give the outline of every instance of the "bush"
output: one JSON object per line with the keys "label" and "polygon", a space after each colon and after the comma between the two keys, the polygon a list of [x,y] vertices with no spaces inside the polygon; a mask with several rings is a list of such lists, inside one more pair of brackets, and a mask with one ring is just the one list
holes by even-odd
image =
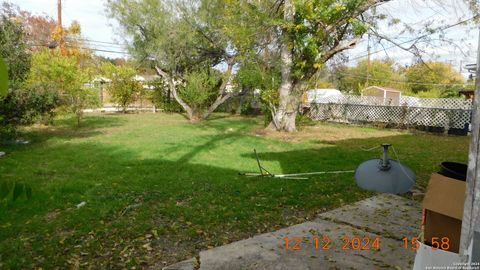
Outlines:
{"label": "bush", "polygon": [[155,106],[158,109],[165,112],[182,112],[183,110],[181,106],[176,102],[172,95],[174,95],[170,91],[168,87],[162,78],[159,78],[149,83],[149,85],[153,87],[153,91],[146,91],[146,98],[152,102]]}
{"label": "bush", "polygon": [[106,89],[111,95],[112,99],[117,105],[121,107],[124,113],[126,113],[129,105],[135,101],[136,95],[141,94],[142,90],[142,86],[139,82],[135,80],[136,70],[132,67],[128,65],[124,65],[118,66],[107,62],[102,65],[102,73],[112,81],[107,85]]}
{"label": "bush", "polygon": [[194,112],[198,116],[202,113],[215,101],[217,94],[218,88],[222,81],[220,72],[213,69],[208,70],[204,70],[188,72],[185,76],[185,86],[179,88],[179,94],[186,103],[191,107]]}
{"label": "bush", "polygon": [[272,112],[273,113],[272,109],[278,106],[279,99],[279,95],[278,91],[274,88],[270,88],[261,92],[260,98],[261,102],[261,108],[262,112],[264,115],[264,125],[268,127],[269,123],[273,120]]}
{"label": "bush", "polygon": [[54,114],[54,110],[60,103],[59,95],[55,91],[54,92],[43,86],[37,85],[24,89],[10,90],[7,94],[4,99],[0,99],[0,126],[3,132],[9,133],[14,132],[16,126],[31,124],[42,118],[50,121]]}

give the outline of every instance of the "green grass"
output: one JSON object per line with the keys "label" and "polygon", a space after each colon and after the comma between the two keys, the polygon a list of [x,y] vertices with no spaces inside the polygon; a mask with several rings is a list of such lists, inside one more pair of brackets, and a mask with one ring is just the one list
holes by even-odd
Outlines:
{"label": "green grass", "polygon": [[[335,175],[312,177],[306,180],[243,178],[237,172],[258,170],[252,149],[256,148],[266,168],[275,173],[285,173],[353,169],[363,160],[380,156],[379,150],[368,152],[360,150],[386,142],[393,143],[400,156],[400,160],[414,169],[418,175],[418,189],[423,190],[430,174],[438,169],[438,164],[444,160],[466,162],[469,137],[454,137],[328,124],[311,125],[295,135],[268,135],[254,134],[261,128],[262,119],[233,117],[215,114],[215,119],[200,124],[192,125],[179,115],[159,114],[130,114],[126,115],[88,115],[82,128],[73,128],[74,119],[66,118],[58,119],[53,128],[33,127],[24,130],[24,137],[33,141],[28,145],[13,145],[0,147],[8,154],[0,160],[0,180],[26,182],[33,188],[33,198],[0,204],[0,269],[41,267],[45,269],[75,267],[98,269],[132,267],[158,267],[195,256],[198,251],[290,225],[314,218],[317,213],[365,198],[374,194],[357,189],[352,175]],[[78,209],[76,205],[84,201],[86,205]]]}

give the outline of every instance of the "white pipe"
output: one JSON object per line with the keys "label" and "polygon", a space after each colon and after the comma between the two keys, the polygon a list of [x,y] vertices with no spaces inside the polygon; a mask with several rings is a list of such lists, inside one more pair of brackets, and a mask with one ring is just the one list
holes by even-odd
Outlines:
{"label": "white pipe", "polygon": [[296,176],[313,175],[330,174],[350,173],[354,173],[356,171],[352,170],[346,170],[342,171],[329,171],[315,172],[305,173],[287,174],[277,174],[273,176],[275,177],[283,177]]}

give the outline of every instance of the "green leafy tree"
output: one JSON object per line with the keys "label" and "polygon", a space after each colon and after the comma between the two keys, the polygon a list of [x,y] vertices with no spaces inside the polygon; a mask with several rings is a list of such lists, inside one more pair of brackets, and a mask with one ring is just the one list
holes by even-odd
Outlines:
{"label": "green leafy tree", "polygon": [[438,97],[458,97],[458,91],[463,88],[464,80],[462,76],[459,72],[455,71],[452,65],[444,62],[440,62],[432,61],[433,62],[417,63],[407,68],[405,74],[407,82],[411,91],[416,94],[423,96]]}
{"label": "green leafy tree", "polygon": [[44,88],[38,87],[27,87],[24,83],[28,75],[31,64],[31,56],[29,53],[27,42],[28,38],[21,16],[22,12],[16,7],[10,4],[2,3],[0,10],[0,57],[4,63],[0,64],[2,73],[1,77],[0,112],[0,131],[2,135],[11,137],[16,135],[16,126],[23,124],[29,124],[37,120],[37,116],[49,115],[56,106],[58,102],[57,96],[48,91]]}
{"label": "green leafy tree", "polygon": [[[400,71],[396,66],[394,62],[390,60],[372,60],[369,65],[367,60],[364,60],[357,63],[357,65],[353,67],[340,66],[334,68],[331,72],[335,83],[339,90],[355,94],[360,94],[363,89],[369,86],[380,86],[389,87],[401,90],[405,88],[404,79]],[[366,81],[368,76],[368,82]]]}
{"label": "green leafy tree", "polygon": [[5,62],[1,56],[0,59],[0,98],[2,98],[7,94],[8,88],[8,70],[6,65]]}
{"label": "green leafy tree", "polygon": [[12,89],[18,89],[27,76],[31,65],[31,59],[28,48],[27,36],[27,32],[22,22],[19,9],[11,4],[3,2],[0,8],[0,56],[4,59],[8,69],[9,87]]}
{"label": "green leafy tree", "polygon": [[[387,41],[404,50],[412,52],[415,56],[420,57],[421,49],[417,46],[419,42],[426,43],[434,39],[429,36],[433,33],[439,33],[440,39],[444,36],[443,31],[449,28],[433,28],[426,23],[424,27],[418,31],[418,37],[414,45],[407,47],[401,45],[391,38],[376,31],[382,20],[391,19],[389,23],[399,23],[398,19],[382,13],[377,7],[390,0],[345,0],[341,1],[323,0],[273,0],[256,2],[244,1],[248,4],[257,6],[268,27],[263,33],[272,32],[278,34],[267,46],[278,47],[281,63],[282,82],[279,88],[279,103],[276,109],[276,114],[269,128],[281,131],[296,131],[295,121],[300,97],[307,87],[311,77],[331,59],[345,51],[356,46],[367,31],[380,40]],[[472,14],[478,14],[478,5],[471,4]],[[405,30],[416,33],[409,26],[405,25]]]}
{"label": "green leafy tree", "polygon": [[193,118],[196,119],[201,119],[210,105],[214,102],[217,94],[217,90],[222,81],[220,72],[211,68],[210,70],[203,70],[187,72],[185,75],[185,85],[179,88],[179,93],[183,100],[188,103],[194,113]]}
{"label": "green leafy tree", "polygon": [[[233,77],[233,67],[241,62],[244,50],[250,49],[249,43],[254,32],[245,21],[250,19],[245,13],[241,11],[239,1],[209,0],[185,1],[167,1],[145,0],[138,1],[122,0],[108,0],[107,5],[107,13],[118,21],[124,34],[128,37],[131,52],[139,60],[150,59],[158,75],[164,78],[173,96],[193,122],[207,118],[211,113],[227,100],[239,92],[227,91],[227,86]],[[191,104],[185,101],[179,93],[179,87],[185,83],[187,75],[193,70],[209,69],[223,65],[222,83],[217,87],[215,99],[209,99],[211,102],[206,110],[201,114],[193,109]]]}
{"label": "green leafy tree", "polygon": [[149,87],[154,91],[146,91],[145,95],[147,99],[151,101],[155,106],[155,108],[165,112],[182,112],[183,110],[181,106],[173,99],[172,94],[169,87],[167,82],[163,78],[159,78],[149,82]]}
{"label": "green leafy tree", "polygon": [[118,66],[108,62],[103,64],[101,68],[104,75],[111,80],[107,86],[107,91],[111,94],[113,101],[119,105],[122,109],[125,114],[129,105],[135,101],[136,97],[140,92],[142,90],[142,86],[139,82],[135,80],[136,70],[132,67],[128,65],[122,65]]}
{"label": "green leafy tree", "polygon": [[266,124],[269,124],[273,118],[276,106],[278,106],[278,94],[277,90],[281,81],[280,78],[280,72],[278,62],[271,62],[276,59],[269,53],[264,53],[257,56],[252,56],[242,63],[242,64],[236,75],[236,80],[242,89],[242,93],[251,93],[255,90],[260,90],[260,95],[261,109],[264,114]]}
{"label": "green leafy tree", "polygon": [[79,65],[75,56],[64,56],[58,51],[53,51],[43,50],[34,54],[32,60],[32,68],[28,78],[28,84],[32,86],[36,85],[47,86],[55,91],[60,95],[62,104],[67,110],[76,116],[78,127],[83,116],[83,110],[89,106],[96,105],[98,101],[93,90],[84,86],[91,80],[92,69],[88,67]]}
{"label": "green leafy tree", "polygon": [[276,29],[281,28],[279,42],[280,46],[281,72],[282,83],[279,88],[279,103],[269,128],[289,132],[297,130],[295,122],[300,96],[306,90],[304,86],[315,73],[324,66],[327,61],[336,55],[355,46],[360,40],[369,27],[369,23],[378,18],[366,12],[385,1],[382,0],[348,0],[344,1],[314,0],[299,1],[293,0],[275,1],[278,12],[274,14],[277,19]]}

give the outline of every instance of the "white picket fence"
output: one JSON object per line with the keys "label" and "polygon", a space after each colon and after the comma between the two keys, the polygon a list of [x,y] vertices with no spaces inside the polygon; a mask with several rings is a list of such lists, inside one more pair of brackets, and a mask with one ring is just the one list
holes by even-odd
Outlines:
{"label": "white picket fence", "polygon": [[342,96],[328,97],[316,100],[310,106],[308,113],[309,117],[314,120],[333,121],[351,123],[384,123],[391,126],[404,127],[433,127],[444,128],[445,130],[454,129],[463,129],[469,126],[471,119],[472,102],[460,99],[432,98],[401,97],[399,101],[394,103],[390,100],[386,100],[382,98],[367,96],[359,96],[346,95]]}

